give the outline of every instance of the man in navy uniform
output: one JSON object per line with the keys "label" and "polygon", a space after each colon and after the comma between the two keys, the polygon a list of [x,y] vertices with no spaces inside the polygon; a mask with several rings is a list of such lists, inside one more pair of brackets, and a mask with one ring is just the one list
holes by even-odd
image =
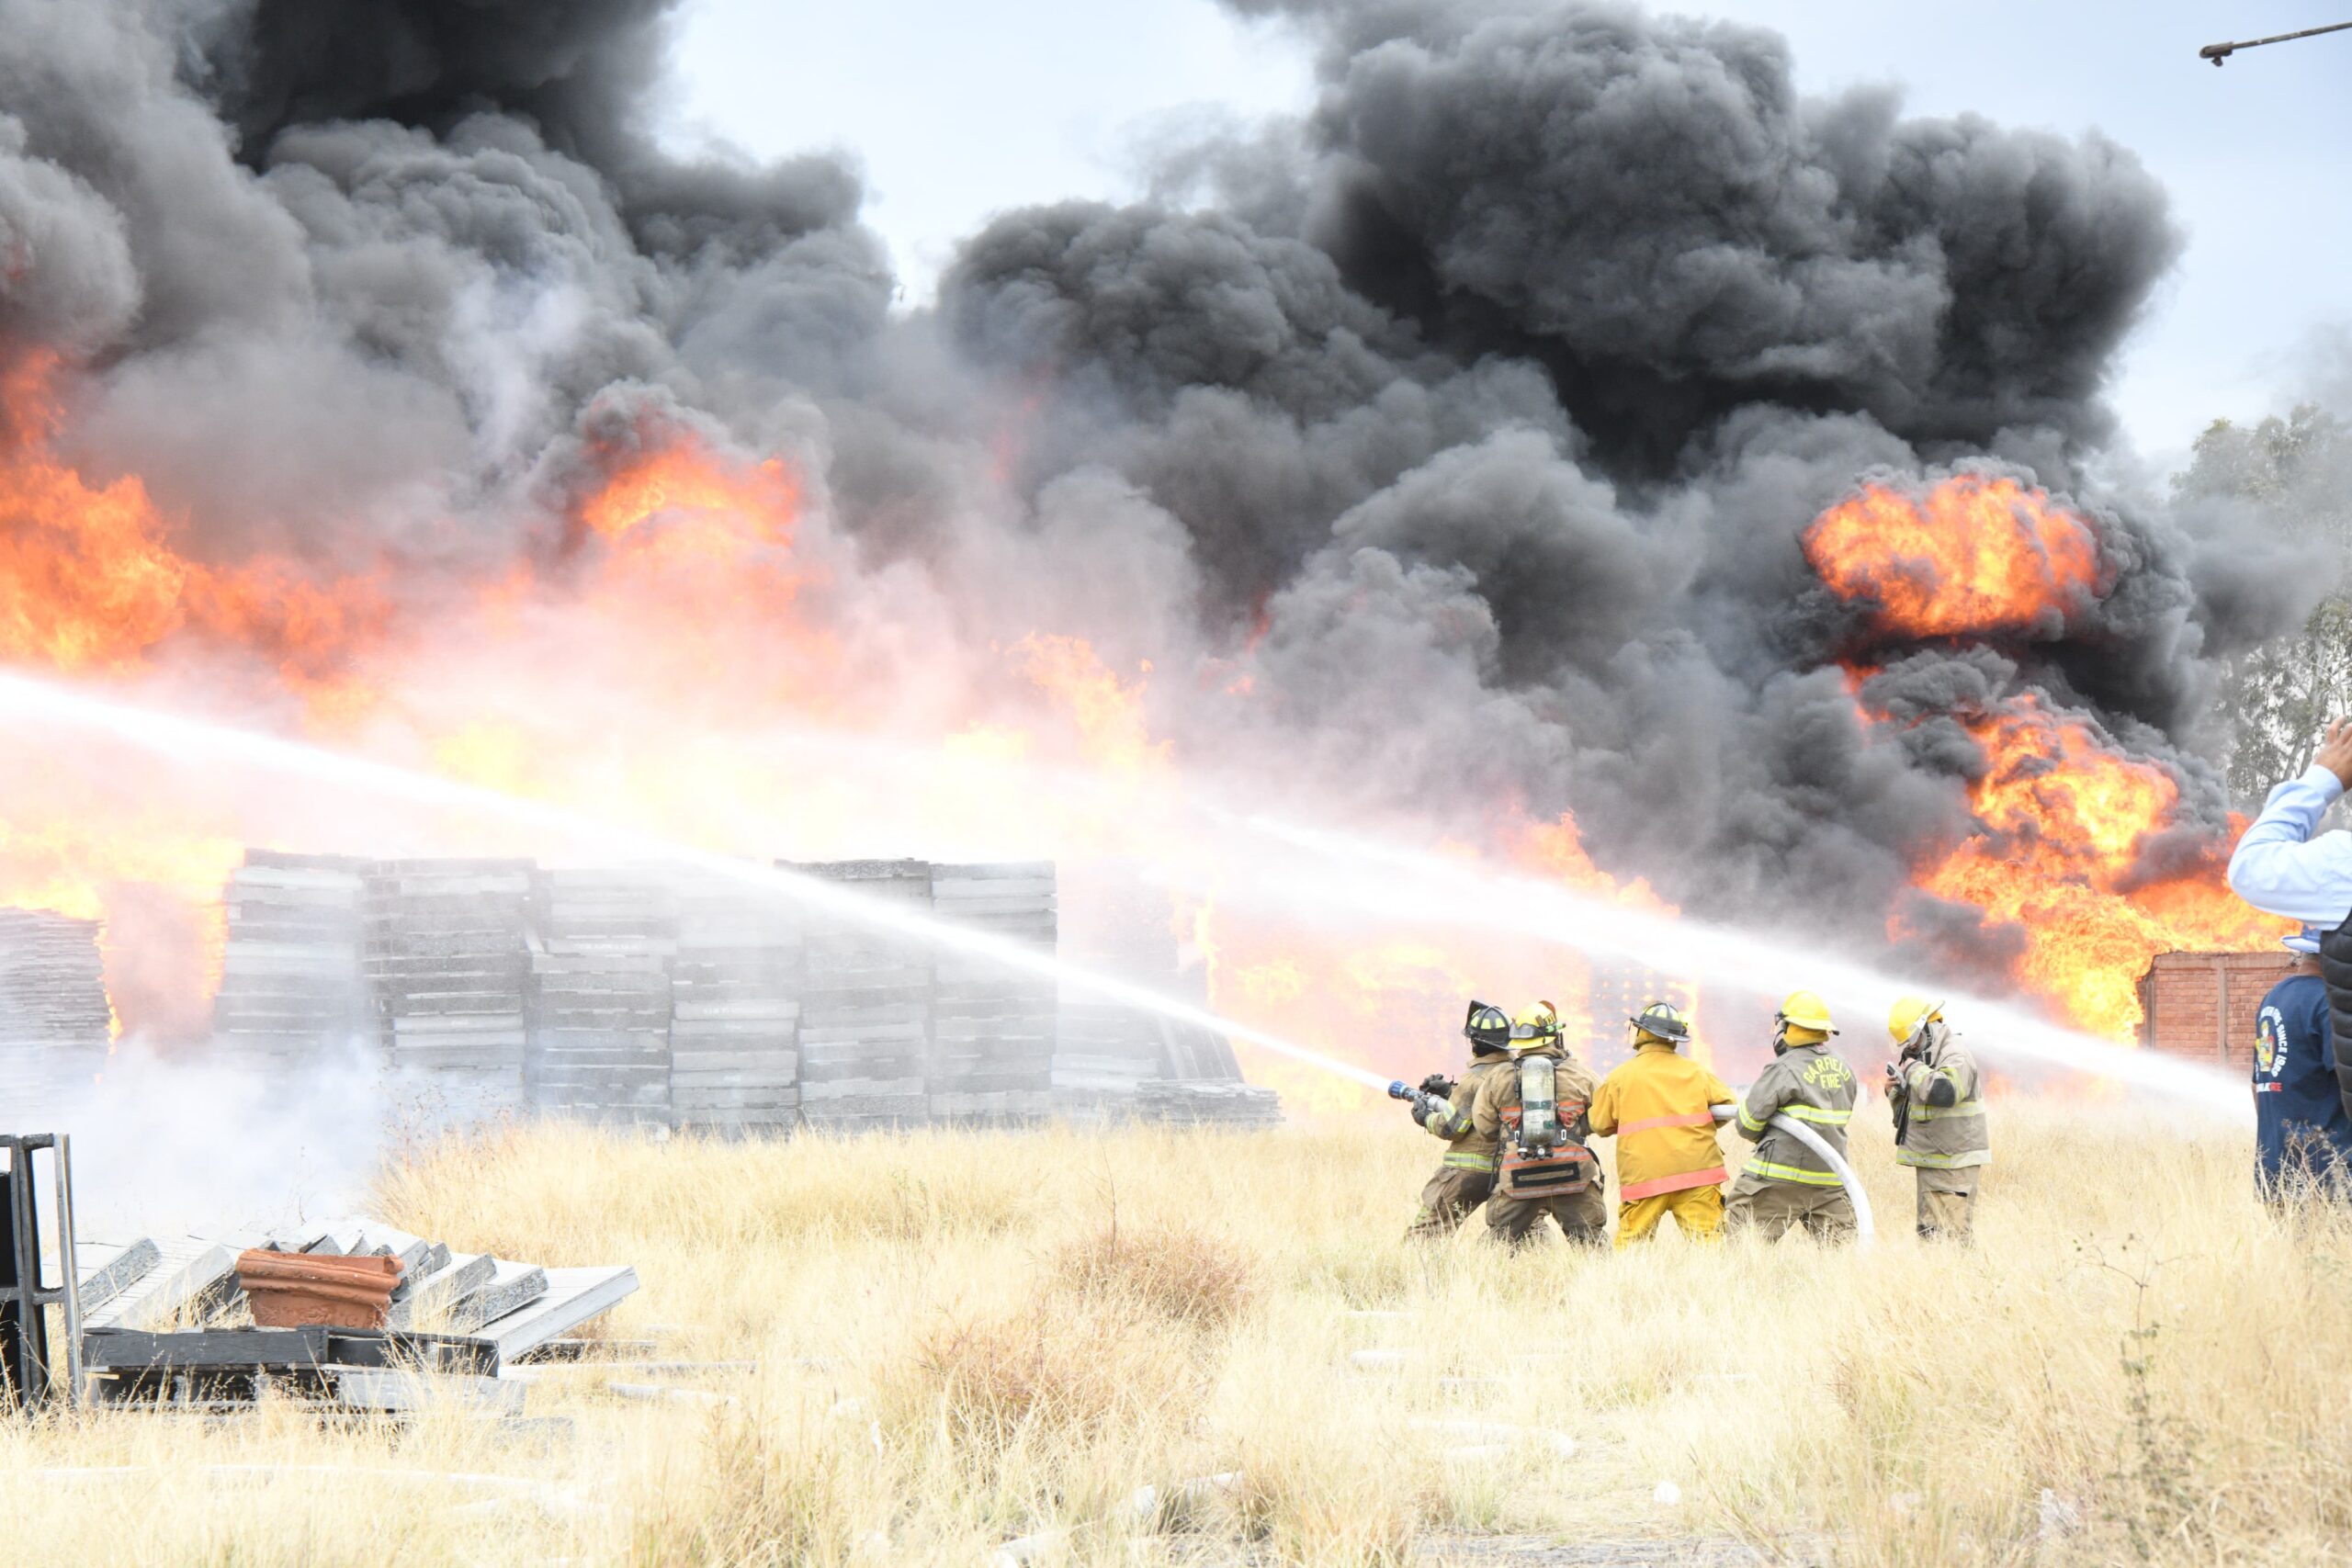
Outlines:
{"label": "man in navy uniform", "polygon": [[2352,1119],[2340,1094],[2325,986],[2319,959],[2322,930],[2308,928],[2284,943],[2301,956],[2298,964],[2266,994],[2260,1010],[2251,1074],[2257,1122],[2257,1185],[2265,1199],[2276,1204],[2314,1197],[2352,1200]]}

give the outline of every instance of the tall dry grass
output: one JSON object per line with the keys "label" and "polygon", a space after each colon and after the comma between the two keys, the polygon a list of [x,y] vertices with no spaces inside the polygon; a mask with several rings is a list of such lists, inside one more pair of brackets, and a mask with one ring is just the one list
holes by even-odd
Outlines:
{"label": "tall dry grass", "polygon": [[[1854,1137],[1882,1218],[1875,1253],[1659,1245],[1628,1256],[1498,1251],[1476,1231],[1429,1251],[1400,1239],[1435,1147],[1402,1122],[1250,1134],[1048,1132],[726,1146],[531,1127],[419,1149],[381,1176],[384,1217],[456,1245],[565,1263],[632,1260],[646,1287],[611,1319],[611,1335],[658,1341],[662,1359],[755,1359],[757,1371],[677,1384],[712,1398],[639,1402],[606,1389],[635,1375],[588,1366],[548,1371],[520,1427],[447,1409],[412,1425],[322,1423],[284,1402],[239,1416],[86,1415],[0,1427],[0,1539],[12,1561],[325,1564],[349,1562],[975,1563],[1027,1537],[1039,1562],[1383,1563],[1443,1559],[1488,1531],[1580,1541],[1744,1540],[1777,1560],[1865,1564],[2190,1562],[2312,1563],[2352,1559],[2352,1224],[2267,1213],[2249,1194],[2247,1141],[2112,1108],[2000,1107],[1975,1249],[1928,1248],[1910,1236],[1911,1179],[1894,1166],[1882,1112]],[[1175,1484],[1216,1473],[1233,1479],[1179,1497]]]}

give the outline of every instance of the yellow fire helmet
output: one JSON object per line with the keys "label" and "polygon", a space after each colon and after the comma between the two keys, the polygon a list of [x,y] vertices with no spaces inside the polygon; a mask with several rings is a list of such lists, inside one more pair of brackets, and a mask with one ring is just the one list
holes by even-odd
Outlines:
{"label": "yellow fire helmet", "polygon": [[1521,1010],[1514,1018],[1511,1029],[1511,1039],[1514,1048],[1523,1050],[1555,1043],[1559,1039],[1560,1030],[1556,1008],[1548,1001],[1540,1001]]}
{"label": "yellow fire helmet", "polygon": [[1837,1032],[1826,1002],[1817,993],[1801,990],[1791,993],[1783,1001],[1777,1015],[1778,1021],[1793,1032],[1808,1032],[1818,1037],[1825,1037]]}
{"label": "yellow fire helmet", "polygon": [[1905,997],[1894,1003],[1889,1014],[1887,1025],[1891,1038],[1898,1043],[1908,1041],[1926,1023],[1941,1018],[1940,1004],[1933,1004],[1919,997]]}

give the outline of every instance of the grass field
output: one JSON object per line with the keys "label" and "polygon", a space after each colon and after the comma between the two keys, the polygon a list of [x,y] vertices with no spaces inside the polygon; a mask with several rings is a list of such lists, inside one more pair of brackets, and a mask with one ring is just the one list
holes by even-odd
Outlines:
{"label": "grass field", "polygon": [[[980,1563],[1010,1539],[1048,1532],[1034,1562],[1381,1563],[1496,1558],[1480,1542],[1496,1534],[1583,1543],[1746,1541],[1770,1562],[1877,1563],[2352,1562],[2352,1225],[2273,1218],[2249,1198],[2244,1135],[2199,1134],[2120,1104],[2069,1111],[2001,1106],[1974,1251],[1923,1248],[1881,1111],[1854,1135],[1883,1222],[1875,1253],[1659,1245],[1631,1256],[1498,1251],[1477,1232],[1422,1253],[1399,1239],[1437,1148],[1403,1120],[1251,1134],[1035,1133],[738,1145],[662,1143],[541,1126],[423,1148],[381,1175],[380,1213],[407,1230],[548,1263],[634,1261],[646,1283],[605,1331],[659,1342],[662,1359],[756,1360],[755,1371],[665,1382],[721,1398],[624,1399],[604,1385],[656,1377],[585,1366],[549,1371],[519,1425],[447,1409],[412,1423],[324,1426],[281,1401],[234,1417],[115,1414],[0,1426],[0,1527],[10,1562],[199,1563]],[[1227,1476],[1177,1501],[1182,1482]]]}

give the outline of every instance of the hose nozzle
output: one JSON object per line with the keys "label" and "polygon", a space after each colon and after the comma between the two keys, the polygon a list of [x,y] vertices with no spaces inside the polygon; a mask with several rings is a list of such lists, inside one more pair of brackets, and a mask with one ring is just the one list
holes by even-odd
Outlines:
{"label": "hose nozzle", "polygon": [[1413,1098],[1415,1092],[1412,1088],[1401,1080],[1393,1080],[1388,1084],[1386,1092],[1391,1099],[1406,1100]]}

